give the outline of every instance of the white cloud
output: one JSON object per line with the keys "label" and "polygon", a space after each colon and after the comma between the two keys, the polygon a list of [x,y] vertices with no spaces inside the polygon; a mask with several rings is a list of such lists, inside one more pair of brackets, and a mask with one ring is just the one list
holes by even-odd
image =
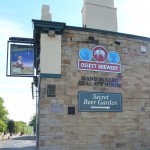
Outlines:
{"label": "white cloud", "polygon": [[24,93],[27,95],[25,96],[24,97],[22,93],[13,93],[15,94],[5,95],[4,98],[6,101],[5,100],[5,105],[9,111],[9,118],[14,120],[17,121],[22,121],[29,122],[29,121],[31,117],[35,112],[36,107],[35,106],[36,100],[31,99],[31,95],[27,94],[29,93]]}
{"label": "white cloud", "polygon": [[137,3],[137,0],[115,0],[115,6],[117,9],[118,22],[118,26],[119,32],[127,33],[132,34],[144,36],[150,36],[149,25],[150,27],[150,22],[148,18],[150,17],[150,13],[149,9],[150,1],[148,0],[138,1]]}

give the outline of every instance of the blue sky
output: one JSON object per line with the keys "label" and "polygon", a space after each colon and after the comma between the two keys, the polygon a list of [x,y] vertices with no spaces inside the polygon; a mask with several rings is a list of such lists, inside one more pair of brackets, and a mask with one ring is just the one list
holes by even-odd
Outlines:
{"label": "blue sky", "polygon": [[[41,14],[42,4],[50,5],[50,11],[52,14],[52,20],[59,22],[64,22],[68,25],[77,26],[82,26],[82,20],[81,11],[83,3],[83,0],[1,0],[0,3],[0,61],[1,59],[0,68],[0,95],[5,101],[5,105],[8,110],[10,114],[10,119],[19,120],[28,122],[35,111],[35,100],[32,100],[31,90],[31,86],[32,78],[26,78],[6,77],[6,59],[7,41],[9,38],[14,36],[19,37],[25,37],[32,38],[33,34],[32,19],[41,19]],[[149,19],[150,17],[150,9],[149,11],[150,1],[148,0],[144,0],[140,1],[134,0],[115,0],[115,7],[117,7],[118,17],[118,31],[120,32],[138,35],[150,37],[150,29],[149,31],[150,23]]]}
{"label": "blue sky", "polygon": [[64,1],[56,0],[20,0],[14,0],[12,1],[6,0],[0,2],[0,11],[1,17],[9,19],[15,22],[19,22],[27,28],[28,31],[30,29],[32,32],[32,25],[31,20],[34,19],[40,19],[41,15],[41,8],[43,4],[45,4],[50,5],[51,13],[54,14],[53,17],[53,21],[65,22],[67,19],[67,24],[73,25],[76,26],[80,26],[81,22],[81,14],[82,4],[82,0],[62,0]]}
{"label": "blue sky", "polygon": [[50,5],[50,11],[53,15],[53,21],[66,22],[68,25],[81,26],[81,16],[82,0],[77,0],[73,2],[69,0],[60,1],[58,0],[39,0],[41,1],[33,0],[16,0],[10,1],[6,0],[0,2],[0,36],[1,34],[0,41],[0,61],[1,59],[0,67],[1,71],[0,72],[0,97],[4,98],[5,105],[9,112],[9,118],[15,120],[20,120],[28,122],[33,114],[35,113],[35,100],[32,99],[31,86],[32,78],[28,78],[6,77],[6,60],[7,40],[11,37],[25,37],[32,38],[33,34],[32,19],[41,19],[41,10],[43,4]]}

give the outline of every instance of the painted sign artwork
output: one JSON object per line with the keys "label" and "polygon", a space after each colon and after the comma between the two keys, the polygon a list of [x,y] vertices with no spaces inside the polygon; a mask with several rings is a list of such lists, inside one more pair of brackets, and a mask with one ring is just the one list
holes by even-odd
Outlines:
{"label": "painted sign artwork", "polygon": [[80,112],[121,112],[122,110],[122,94],[120,93],[110,93],[94,92],[88,92],[80,91],[78,94],[78,106],[79,104],[78,108]]}
{"label": "painted sign artwork", "polygon": [[11,44],[11,48],[10,69],[10,74],[13,75],[33,75],[34,73],[34,50],[32,45],[21,45]]}
{"label": "painted sign artwork", "polygon": [[107,51],[104,47],[100,46],[97,46],[92,49],[94,50],[87,49],[89,48],[84,48],[80,49],[79,54],[79,55],[81,59],[82,60],[78,60],[78,69],[81,70],[97,71],[104,72],[121,73],[121,66],[122,65],[118,64],[120,60],[120,57],[118,53],[114,51],[109,51],[109,54]]}
{"label": "painted sign artwork", "polygon": [[94,47],[94,48],[92,52],[93,54],[93,58],[97,61],[102,63],[106,61],[108,56],[107,50],[103,47],[99,46],[98,46]]}

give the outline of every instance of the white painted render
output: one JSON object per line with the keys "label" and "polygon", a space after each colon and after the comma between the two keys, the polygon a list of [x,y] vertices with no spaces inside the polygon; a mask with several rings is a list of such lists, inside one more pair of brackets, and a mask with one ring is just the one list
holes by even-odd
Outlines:
{"label": "white painted render", "polygon": [[41,20],[50,21],[52,21],[52,16],[50,12],[50,6],[46,5],[43,5],[42,7],[41,16]]}
{"label": "white painted render", "polygon": [[114,1],[112,0],[84,0],[84,5],[82,11],[82,20],[83,26],[86,26],[87,28],[91,28],[103,30],[112,31],[117,32],[117,10],[118,9],[114,8]]}
{"label": "white painted render", "polygon": [[41,45],[40,60],[40,67],[41,73],[52,74],[61,74],[61,35],[55,35],[55,37],[51,37],[47,35],[49,34],[43,34],[42,32],[41,37],[41,42],[40,40]]}

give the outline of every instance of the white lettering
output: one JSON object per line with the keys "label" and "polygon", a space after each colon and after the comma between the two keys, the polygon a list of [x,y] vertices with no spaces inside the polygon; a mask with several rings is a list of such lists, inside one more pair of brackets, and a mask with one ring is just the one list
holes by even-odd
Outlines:
{"label": "white lettering", "polygon": [[86,63],[81,63],[81,67],[84,68],[89,68],[94,69],[92,68],[96,69],[97,65],[98,64]]}
{"label": "white lettering", "polygon": [[110,70],[112,66],[109,66],[108,64],[107,69]]}
{"label": "white lettering", "polygon": [[109,99],[109,95],[107,96],[100,96],[96,94],[93,94],[93,99],[108,100]]}
{"label": "white lettering", "polygon": [[90,101],[86,99],[84,99],[84,104],[87,105],[95,105],[96,101]]}
{"label": "white lettering", "polygon": [[103,69],[103,65],[98,65],[98,69]]}
{"label": "white lettering", "polygon": [[107,70],[105,69],[110,70],[118,70],[118,66],[105,65],[99,64],[98,67],[98,69],[102,69]]}
{"label": "white lettering", "polygon": [[108,106],[113,105],[111,106],[117,105],[117,102],[110,100],[108,101],[98,100],[98,105],[108,105],[106,106],[110,105]]}

